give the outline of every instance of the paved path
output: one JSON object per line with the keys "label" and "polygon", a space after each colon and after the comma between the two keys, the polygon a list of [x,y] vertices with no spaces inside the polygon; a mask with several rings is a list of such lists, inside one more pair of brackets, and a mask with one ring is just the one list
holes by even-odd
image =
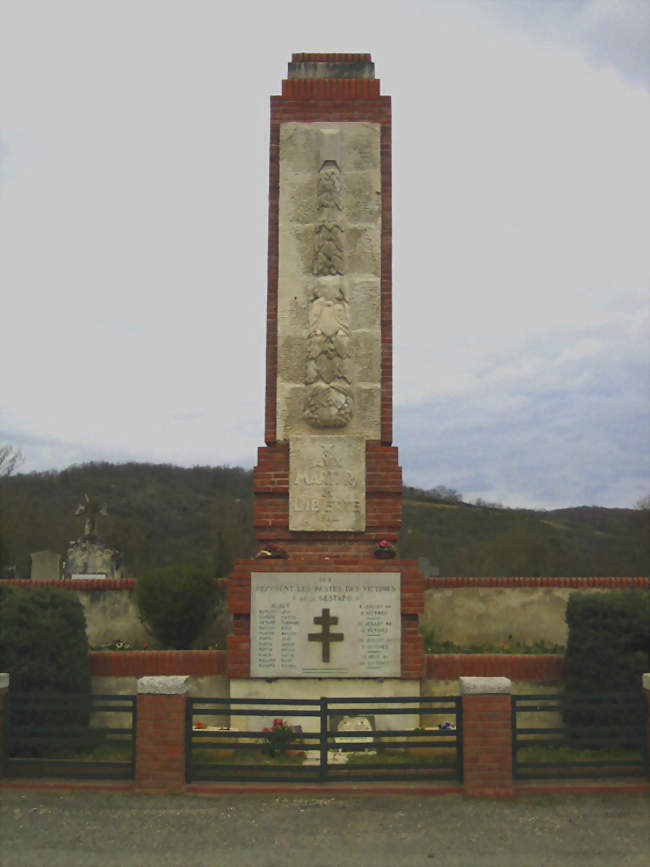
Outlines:
{"label": "paved path", "polygon": [[295,867],[484,867],[549,867],[556,864],[577,867],[648,867],[650,848],[650,798],[632,795],[548,796],[503,802],[463,799],[458,796],[288,796],[282,795],[158,796],[113,792],[74,792],[0,789],[0,864],[4,867],[163,867]]}

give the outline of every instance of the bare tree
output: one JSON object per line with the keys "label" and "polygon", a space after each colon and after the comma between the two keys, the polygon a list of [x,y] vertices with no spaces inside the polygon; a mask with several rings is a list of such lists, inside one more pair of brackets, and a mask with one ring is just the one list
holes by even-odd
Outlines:
{"label": "bare tree", "polygon": [[8,444],[0,445],[0,477],[11,475],[23,461],[23,455],[19,450]]}

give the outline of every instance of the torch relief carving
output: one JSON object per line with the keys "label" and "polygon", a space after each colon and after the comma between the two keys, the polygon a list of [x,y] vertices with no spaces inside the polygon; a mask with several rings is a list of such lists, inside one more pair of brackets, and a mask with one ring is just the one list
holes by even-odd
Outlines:
{"label": "torch relief carving", "polygon": [[343,283],[344,265],[344,230],[341,189],[341,174],[338,155],[338,130],[321,130],[321,162],[317,191],[317,212],[312,269],[315,279],[309,295],[307,353],[305,383],[309,388],[303,415],[312,426],[320,428],[344,427],[350,420],[353,411],[351,391],[350,350],[350,318],[349,303]]}

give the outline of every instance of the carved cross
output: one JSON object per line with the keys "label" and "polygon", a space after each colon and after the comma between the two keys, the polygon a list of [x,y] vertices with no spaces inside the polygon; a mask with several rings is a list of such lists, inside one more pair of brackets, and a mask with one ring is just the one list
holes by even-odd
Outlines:
{"label": "carved cross", "polygon": [[87,539],[93,537],[95,533],[96,521],[99,516],[105,517],[108,513],[105,505],[100,507],[95,497],[84,494],[84,499],[77,508],[74,516],[83,516],[85,520],[84,523],[84,535]]}
{"label": "carved cross", "polygon": [[326,663],[330,662],[330,642],[342,642],[344,639],[344,633],[330,633],[330,626],[334,626],[338,624],[338,617],[334,616],[330,617],[330,608],[323,608],[321,615],[313,618],[314,624],[322,626],[322,632],[318,633],[308,633],[308,641],[317,641],[322,643],[322,661]]}

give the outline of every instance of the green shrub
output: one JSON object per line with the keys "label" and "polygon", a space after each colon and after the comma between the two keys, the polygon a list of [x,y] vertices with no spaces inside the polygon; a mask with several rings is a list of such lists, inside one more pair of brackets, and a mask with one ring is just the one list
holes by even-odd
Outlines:
{"label": "green shrub", "polygon": [[215,617],[219,591],[216,579],[197,569],[177,567],[170,567],[149,571],[137,581],[136,600],[141,618],[164,648],[188,649],[211,619]]}
{"label": "green shrub", "polygon": [[[10,708],[12,693],[29,693],[34,704],[31,710],[11,713],[15,725],[60,726],[87,726],[89,717],[88,703],[83,699],[73,707],[61,708],[60,700],[72,694],[89,697],[91,687],[85,615],[82,605],[74,593],[69,590],[54,588],[23,588],[11,586],[0,586],[0,671],[10,673]],[[37,748],[29,750],[33,754],[40,752]],[[54,708],[54,700],[60,703]]]}
{"label": "green shrub", "polygon": [[[569,736],[578,739],[588,729],[600,726],[611,729],[611,743],[629,740],[629,732],[636,724],[638,715],[642,715],[641,698],[641,675],[649,670],[650,626],[650,593],[639,590],[602,593],[573,593],[569,598],[565,616],[570,630],[565,658],[565,699],[564,717]],[[620,695],[595,708],[585,702],[588,697],[596,697],[607,693]],[[624,698],[629,693],[637,694],[639,700]]]}
{"label": "green shrub", "polygon": [[72,591],[58,588],[25,588],[3,585],[0,592],[0,671],[10,673],[10,688],[18,692],[33,692],[38,690],[61,693],[89,693],[91,689],[85,614],[81,603]]}

